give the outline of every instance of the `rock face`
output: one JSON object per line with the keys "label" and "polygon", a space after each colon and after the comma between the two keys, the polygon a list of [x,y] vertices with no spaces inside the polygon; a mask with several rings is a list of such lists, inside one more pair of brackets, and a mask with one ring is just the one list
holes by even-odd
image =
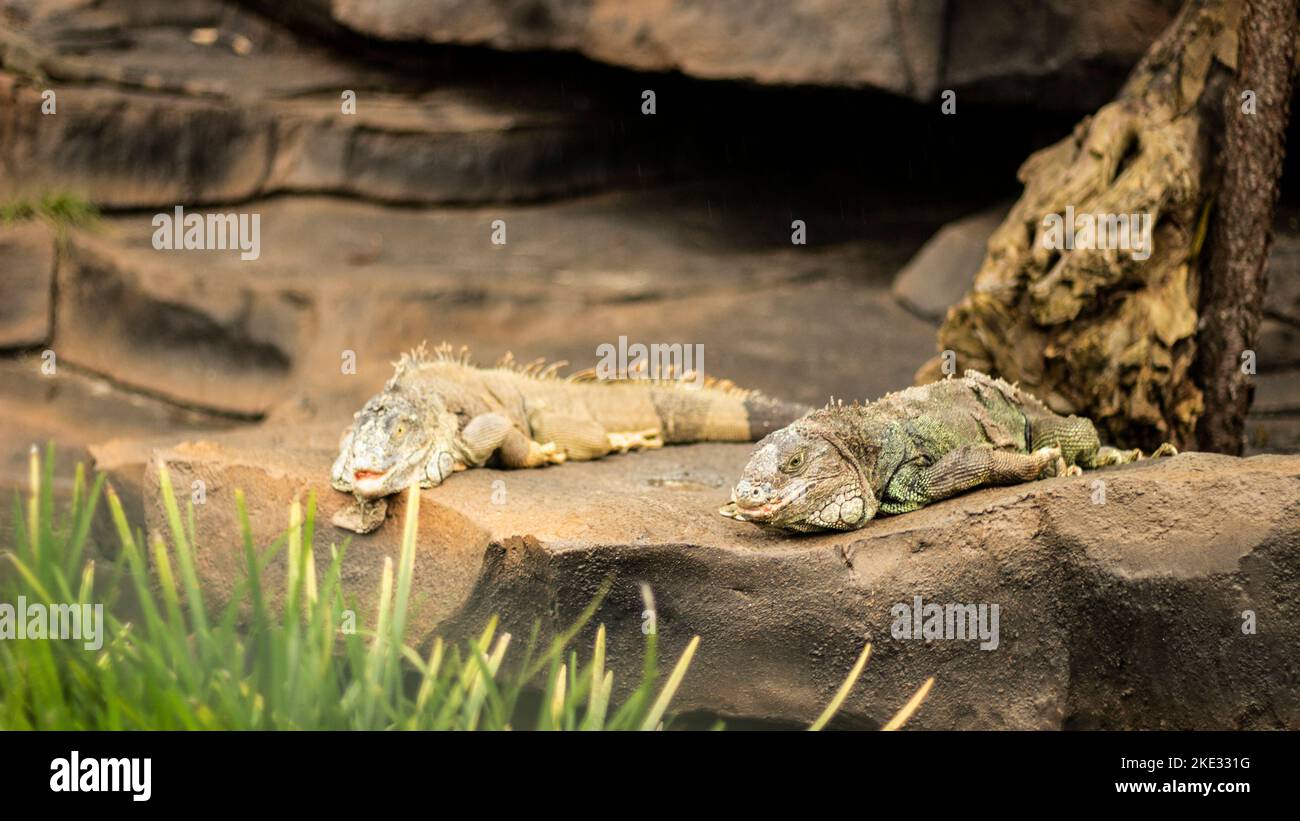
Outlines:
{"label": "rock face", "polygon": [[[1053,95],[1065,107],[1090,107],[1104,100],[1177,10],[1174,0],[1125,0],[1100,7],[1077,0],[1021,0],[999,3],[948,3],[943,0],[826,0],[797,4],[774,0],[661,0],[651,3],[629,3],[622,0],[512,0],[489,4],[452,0],[310,0],[278,11],[317,23],[326,20],[352,31],[385,40],[477,45],[509,50],[572,50],[603,62],[649,71],[678,71],[700,78],[753,80],[760,83],[871,87],[928,101],[942,88],[969,89],[985,99],[1024,100],[1036,92],[1070,89],[1069,95]],[[1099,86],[1096,101],[1084,100]]]}
{"label": "rock face", "polygon": [[[832,695],[866,640],[874,644],[872,660],[842,710],[845,726],[878,727],[932,674],[937,684],[910,726],[918,728],[1300,728],[1300,709],[1290,672],[1300,661],[1300,621],[1290,604],[1300,593],[1294,570],[1300,551],[1300,457],[1234,458],[1197,453],[1069,478],[977,492],[904,516],[883,519],[858,532],[791,538],[768,535],[715,514],[751,449],[744,445],[693,445],[530,472],[469,471],[422,495],[413,598],[418,634],[470,635],[493,613],[517,637],[538,620],[547,634],[570,624],[608,578],[612,586],[594,621],[607,625],[612,669],[635,669],[643,642],[640,583],[654,590],[660,648],[674,658],[695,634],[703,641],[674,706],[680,710],[789,722],[812,721]],[[114,444],[94,449],[114,484],[140,485],[151,529],[164,526],[157,497],[158,465],[165,462],[177,487],[206,484],[206,502],[195,511],[202,575],[209,594],[221,601],[241,573],[232,491],[244,489],[257,541],[265,545],[283,531],[290,499],[316,493],[322,523],[348,498],[329,489],[326,477],[337,432],[329,428],[243,430],[179,444]],[[999,605],[997,648],[981,651],[978,640],[893,638],[896,604],[911,607],[919,596],[924,604]],[[380,530],[351,540],[343,570],[363,622],[372,616],[384,556],[397,557],[405,500],[395,499]],[[344,535],[323,524],[315,533],[318,552]]]}
{"label": "rock face", "polygon": [[[230,420],[182,409],[153,398],[132,393],[56,359],[53,374],[42,368],[47,361],[34,352],[0,360],[0,465],[0,493],[8,502],[0,507],[0,545],[13,533],[12,500],[16,489],[26,493],[28,486],[28,451],[33,445],[43,449],[49,442],[56,445],[56,493],[69,493],[76,463],[89,463],[88,445],[114,437],[170,436],[172,441],[196,435],[200,431],[231,428]],[[127,502],[141,522],[143,507],[137,483],[122,486],[123,491],[137,494]],[[112,526],[101,532],[110,536],[102,544],[117,543]]]}
{"label": "rock face", "polygon": [[[9,41],[8,75],[0,73],[0,168],[0,196],[67,188],[106,208],[141,208],[237,201],[286,192],[339,194],[402,203],[509,201],[561,195],[636,178],[627,139],[616,139],[616,125],[592,112],[590,102],[577,91],[505,94],[487,85],[461,81],[430,84],[413,75],[357,65],[291,37],[275,25],[211,0],[166,9],[158,2],[110,2],[92,7],[38,2],[40,12],[21,29],[0,29],[0,46]],[[19,49],[41,56],[35,68],[11,56]],[[217,42],[194,42],[195,32],[219,30]],[[54,90],[55,111],[42,109],[44,91]],[[344,91],[354,94],[349,110]]]}
{"label": "rock face", "polygon": [[[932,330],[891,303],[881,283],[912,247],[893,226],[874,227],[851,243],[798,249],[752,236],[741,249],[735,239],[750,223],[727,219],[687,192],[662,191],[649,194],[610,194],[553,204],[452,209],[394,208],[320,197],[283,198],[257,203],[263,245],[259,259],[244,261],[236,251],[157,251],[150,242],[154,230],[148,216],[107,218],[96,231],[74,231],[58,275],[55,348],[62,357],[120,382],[189,405],[250,418],[305,397],[330,418],[345,419],[391,374],[390,361],[422,340],[470,345],[477,361],[490,363],[507,350],[525,358],[569,359],[576,368],[594,364],[597,345],[628,335],[633,341],[691,341],[706,346],[708,372],[800,402],[825,401],[823,390],[867,397],[901,383],[928,349]],[[877,350],[883,360],[867,372],[855,358],[821,358],[814,347],[785,343],[796,332],[828,346]],[[506,246],[491,242],[494,220],[507,225]],[[801,377],[813,366],[826,377],[817,385]],[[808,328],[811,315],[837,320]],[[348,352],[356,359],[355,373],[342,367]],[[728,344],[739,335],[750,335],[746,346]]]}
{"label": "rock face", "polygon": [[18,348],[40,344],[50,338],[51,299],[55,266],[55,240],[53,231],[43,223],[28,223],[5,227],[0,233],[0,260],[4,261],[5,296],[0,301],[0,348]]}

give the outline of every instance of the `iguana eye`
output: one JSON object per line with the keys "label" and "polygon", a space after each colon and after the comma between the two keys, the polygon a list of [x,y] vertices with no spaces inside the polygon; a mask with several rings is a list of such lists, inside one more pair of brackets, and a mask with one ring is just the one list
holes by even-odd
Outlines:
{"label": "iguana eye", "polygon": [[399,423],[394,431],[393,436],[395,438],[399,438],[404,435],[405,431],[405,424]]}
{"label": "iguana eye", "polygon": [[802,450],[788,459],[782,469],[785,473],[795,473],[803,467],[805,455]]}

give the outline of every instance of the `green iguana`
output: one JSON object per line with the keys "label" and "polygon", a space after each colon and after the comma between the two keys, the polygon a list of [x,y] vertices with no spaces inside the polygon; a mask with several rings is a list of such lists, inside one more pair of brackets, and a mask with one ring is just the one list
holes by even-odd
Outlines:
{"label": "green iguana", "polygon": [[339,455],[330,472],[334,489],[353,494],[358,504],[343,508],[333,519],[335,525],[364,534],[382,524],[387,505],[382,499],[417,483],[422,487],[436,487],[455,471],[492,464],[507,468],[531,468],[670,444],[706,441],[755,441],[808,412],[809,408],[772,399],[723,381],[705,380],[699,388],[674,379],[597,380],[591,369],[561,379],[556,372],[565,363],[516,365],[509,356],[492,369],[471,366],[464,348],[456,354],[444,343],[431,357],[423,346],[400,358],[394,375],[381,392],[366,402],[342,437]]}
{"label": "green iguana", "polygon": [[[1076,475],[1082,470],[1143,459],[1141,450],[1124,451],[1102,446],[1091,420],[1075,416],[1061,416],[1007,382],[968,369],[962,379],[948,379],[894,393],[866,405],[833,403],[760,440],[722,515],[780,531],[857,530],[878,514],[902,514],[977,487],[1026,482],[1047,476]],[[1153,456],[1173,455],[1178,451],[1166,443]]]}

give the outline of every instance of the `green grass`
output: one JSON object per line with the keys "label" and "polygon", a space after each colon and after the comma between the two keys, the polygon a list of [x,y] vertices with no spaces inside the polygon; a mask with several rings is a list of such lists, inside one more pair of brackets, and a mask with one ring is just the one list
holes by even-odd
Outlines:
{"label": "green grass", "polygon": [[71,192],[56,191],[46,193],[37,198],[19,197],[0,203],[0,225],[9,225],[17,222],[41,218],[59,228],[91,226],[99,220],[99,210],[87,199]]}
{"label": "green grass", "polygon": [[[213,612],[205,601],[197,573],[193,508],[182,511],[164,466],[159,477],[169,539],[146,540],[126,521],[121,504],[101,475],[89,483],[78,465],[69,505],[56,512],[52,447],[42,461],[33,448],[27,499],[14,495],[14,545],[0,552],[0,602],[103,603],[104,645],[93,652],[74,640],[0,640],[0,729],[659,729],[665,725],[673,696],[687,672],[700,640],[693,638],[660,687],[655,635],[647,635],[641,670],[628,697],[613,705],[615,672],[606,668],[604,626],[599,626],[584,661],[570,644],[595,613],[600,595],[571,627],[549,642],[541,642],[536,624],[525,643],[499,630],[494,618],[476,639],[459,644],[433,639],[426,654],[415,651],[408,623],[420,494],[409,496],[399,559],[385,561],[377,607],[368,627],[342,631],[349,606],[340,582],[346,546],[332,547],[322,575],[313,551],[315,498],[290,506],[284,534],[266,547],[255,546],[242,493],[236,493],[246,574],[221,610]],[[118,556],[102,570],[85,557],[97,509],[105,497],[119,544]],[[853,687],[869,655],[869,645],[814,728],[825,726]],[[281,596],[266,588],[264,568],[282,554],[287,568]],[[895,720],[900,725],[922,700],[928,683]]]}

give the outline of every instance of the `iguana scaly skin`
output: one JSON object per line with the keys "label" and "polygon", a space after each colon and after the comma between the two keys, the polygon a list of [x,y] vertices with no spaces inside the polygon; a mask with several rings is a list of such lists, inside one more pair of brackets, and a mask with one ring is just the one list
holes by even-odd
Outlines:
{"label": "iguana scaly skin", "polygon": [[[1062,417],[1013,384],[970,370],[961,379],[951,378],[893,393],[866,405],[831,404],[760,440],[732,494],[732,501],[719,511],[725,516],[782,531],[851,530],[861,528],[876,515],[905,513],[980,486],[1020,483],[1143,458],[1141,451],[1102,447],[1092,421],[1076,416]],[[1177,452],[1167,443],[1153,454],[1159,457]]]}
{"label": "iguana scaly skin", "polygon": [[410,486],[435,487],[457,471],[491,464],[507,468],[531,468],[670,444],[709,441],[755,441],[808,412],[810,408],[775,400],[722,381],[707,380],[700,388],[678,380],[625,379],[597,381],[589,370],[563,379],[555,374],[562,362],[545,368],[540,362],[518,367],[509,357],[493,368],[472,367],[464,350],[454,354],[446,344],[429,356],[423,347],[402,356],[385,388],[365,404],[343,435],[331,475],[333,488],[355,495],[358,505],[344,508],[333,520],[336,525],[364,533],[381,525],[386,506],[381,500]]}

